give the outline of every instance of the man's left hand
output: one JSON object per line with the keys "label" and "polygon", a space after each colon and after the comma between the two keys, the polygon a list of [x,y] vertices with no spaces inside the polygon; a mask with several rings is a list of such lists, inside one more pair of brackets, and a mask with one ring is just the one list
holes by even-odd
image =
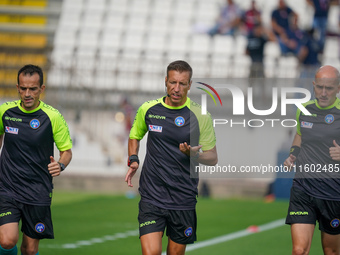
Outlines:
{"label": "man's left hand", "polygon": [[335,142],[337,141],[333,140],[334,147],[330,147],[329,150],[330,155],[333,160],[340,161],[340,146]]}
{"label": "man's left hand", "polygon": [[61,168],[58,162],[56,161],[55,160],[51,155],[50,158],[50,164],[48,164],[48,170],[52,177],[54,177],[59,176],[61,172]]}
{"label": "man's left hand", "polygon": [[192,147],[185,142],[184,143],[180,143],[179,148],[181,152],[190,157],[191,156],[195,156],[199,151],[202,146],[203,145],[200,145]]}

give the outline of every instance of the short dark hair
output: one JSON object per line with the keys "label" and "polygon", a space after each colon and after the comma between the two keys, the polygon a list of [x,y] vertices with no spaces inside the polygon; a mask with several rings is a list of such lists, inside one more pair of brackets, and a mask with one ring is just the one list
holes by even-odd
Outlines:
{"label": "short dark hair", "polygon": [[172,62],[168,65],[167,70],[167,76],[169,75],[169,71],[173,71],[171,70],[177,71],[181,73],[182,72],[189,72],[189,81],[191,81],[193,71],[192,70],[191,66],[186,62],[182,60],[179,60]]}
{"label": "short dark hair", "polygon": [[43,84],[43,73],[42,69],[38,66],[30,64],[24,66],[18,71],[17,82],[19,86],[19,77],[22,72],[24,75],[28,75],[28,73],[31,77],[34,73],[36,73],[40,76],[39,77],[40,88]]}

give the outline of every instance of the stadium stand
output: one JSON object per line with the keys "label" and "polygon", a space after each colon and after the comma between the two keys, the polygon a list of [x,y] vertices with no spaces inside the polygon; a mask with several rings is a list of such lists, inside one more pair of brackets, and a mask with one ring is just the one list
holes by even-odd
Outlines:
{"label": "stadium stand", "polygon": [[[60,20],[54,41],[54,47],[51,60],[51,74],[55,73],[55,68],[60,69],[69,68],[77,70],[91,70],[98,69],[100,73],[100,78],[88,79],[70,79],[78,84],[72,86],[87,87],[92,81],[103,81],[106,85],[92,84],[97,87],[129,91],[133,90],[148,91],[149,88],[153,91],[152,87],[144,87],[135,86],[140,78],[139,72],[146,80],[148,75],[160,77],[164,75],[159,67],[172,60],[180,58],[189,60],[197,67],[196,71],[200,77],[245,77],[249,76],[250,61],[245,53],[247,41],[245,36],[241,34],[235,37],[225,36],[218,36],[211,38],[204,34],[195,33],[195,25],[206,27],[212,24],[218,11],[218,7],[224,2],[220,0],[208,1],[191,0],[185,1],[172,0],[168,1],[146,0],[103,0],[99,1],[83,0],[64,0]],[[296,77],[298,72],[289,73],[292,69],[296,67],[296,63],[289,59],[280,58],[276,43],[271,42],[266,45],[265,73],[270,77],[276,76],[280,77],[286,73],[291,77]],[[304,1],[293,1],[287,0],[287,4],[293,7],[296,12],[300,14],[299,24],[303,28],[311,27],[312,11]],[[262,11],[263,21],[266,27],[270,27],[270,16],[277,3],[273,1],[258,0],[257,5]],[[247,9],[251,1],[235,1],[242,9]],[[112,80],[113,73],[117,75],[117,84],[106,84],[105,80]],[[51,79],[50,84],[54,86],[62,86],[55,79]],[[282,70],[292,64],[294,66],[288,70]],[[231,70],[226,70],[230,65],[235,67]],[[104,68],[105,63],[113,64]],[[221,63],[222,68],[214,69]],[[305,15],[306,10],[311,15]],[[329,18],[334,20],[334,14]],[[72,75],[78,75],[75,70]],[[276,62],[280,65],[273,67]],[[97,72],[92,72],[95,77]],[[339,45],[331,45],[337,48]],[[108,75],[108,79],[102,77]],[[324,59],[329,60],[325,55]],[[332,13],[337,13],[333,9]]]}
{"label": "stadium stand", "polygon": [[[40,65],[47,71],[47,84],[51,93],[47,93],[48,100],[64,109],[82,112],[80,122],[72,124],[72,129],[77,135],[76,155],[82,155],[74,161],[82,161],[90,171],[95,166],[106,166],[109,156],[114,163],[120,164],[125,155],[121,154],[124,141],[119,139],[119,133],[113,133],[111,137],[104,137],[105,132],[114,128],[121,133],[123,125],[107,113],[119,111],[119,104],[122,94],[131,96],[135,108],[146,98],[154,98],[164,94],[164,83],[165,67],[169,62],[179,58],[189,61],[193,68],[195,78],[248,78],[251,62],[245,52],[247,41],[245,34],[239,33],[234,37],[218,35],[210,37],[204,32],[212,25],[224,0],[91,0],[0,0],[0,97],[16,97],[16,92],[13,88],[18,67],[25,63],[30,62]],[[276,42],[266,42],[264,64],[266,78],[299,78],[299,64],[294,56],[281,56],[279,47]],[[313,11],[304,0],[286,0],[288,4],[300,15],[299,24],[302,29],[310,28],[313,15]],[[321,64],[332,64],[340,68],[340,62],[338,56],[339,47],[338,38],[328,36]],[[272,10],[276,7],[278,1],[257,0],[257,6],[261,10],[264,26],[270,29],[270,18]],[[332,6],[329,18],[329,32],[338,33],[338,6]],[[249,9],[251,0],[234,0],[244,10]],[[264,95],[271,96],[271,91],[266,91]],[[99,114],[88,111],[95,108]],[[93,155],[96,161],[89,160]],[[121,151],[117,152],[117,144]],[[71,114],[70,119],[76,118]]]}
{"label": "stadium stand", "polygon": [[11,1],[1,0],[0,5],[0,54],[1,58],[0,65],[0,91],[2,98],[13,98],[17,93],[14,85],[16,80],[17,72],[18,68],[27,63],[35,63],[47,71],[49,60],[49,54],[52,48],[52,38],[58,19],[61,1],[54,1],[50,4],[48,0],[38,0],[34,1],[30,0]]}

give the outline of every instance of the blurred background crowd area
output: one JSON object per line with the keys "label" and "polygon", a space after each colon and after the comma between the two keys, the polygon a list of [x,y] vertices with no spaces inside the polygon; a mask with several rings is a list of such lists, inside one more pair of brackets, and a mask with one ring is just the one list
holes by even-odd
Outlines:
{"label": "blurred background crowd area", "polygon": [[[127,145],[128,134],[137,108],[145,101],[165,95],[164,81],[166,66],[173,60],[184,59],[193,67],[195,79],[220,78],[225,79],[270,78],[274,81],[283,78],[299,79],[312,77],[318,65],[330,64],[340,69],[339,50],[339,0],[226,0],[58,0],[0,0],[0,102],[17,99],[16,82],[17,72],[20,67],[29,63],[41,66],[44,70],[46,90],[43,100],[61,111],[69,124],[74,143],[74,158],[70,168],[72,172],[123,176],[126,171]],[[271,102],[271,85],[263,86],[257,96],[259,100]],[[145,152],[141,145],[141,156]]]}

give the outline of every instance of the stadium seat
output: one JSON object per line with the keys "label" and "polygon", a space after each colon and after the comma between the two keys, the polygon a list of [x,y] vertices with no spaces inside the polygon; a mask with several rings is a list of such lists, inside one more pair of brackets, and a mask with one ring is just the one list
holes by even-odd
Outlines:
{"label": "stadium seat", "polygon": [[131,8],[129,10],[129,14],[132,16],[140,16],[147,17],[150,9],[150,1],[148,0],[132,0],[132,3],[130,3]]}
{"label": "stadium seat", "polygon": [[171,36],[169,39],[169,43],[167,47],[168,49],[168,53],[169,57],[171,55],[185,56],[187,54],[189,46],[189,42],[188,36],[181,36],[179,37],[175,36]]}
{"label": "stadium seat", "polygon": [[147,28],[147,16],[145,15],[130,15],[127,20],[126,23],[125,27],[124,31],[125,30],[127,34],[133,34],[137,33],[140,34],[144,34]]}
{"label": "stadium seat", "polygon": [[162,58],[166,50],[166,42],[167,44],[166,38],[167,37],[162,34],[149,34],[146,39],[144,50],[145,56],[154,56],[159,59]]}
{"label": "stadium seat", "polygon": [[123,47],[122,48],[123,52],[126,57],[139,58],[140,58],[143,51],[144,43],[144,35],[139,33],[127,33],[122,39],[122,43]]}
{"label": "stadium seat", "polygon": [[[100,69],[97,71],[94,78],[94,82],[93,87],[94,87],[98,89],[102,89],[113,90],[117,89],[116,86],[117,82],[116,80],[117,78],[113,70],[114,70],[113,66],[116,64],[112,61],[111,62],[107,62],[104,66],[103,62],[101,66],[108,69]],[[107,70],[110,69],[111,69],[112,67],[112,70]]]}
{"label": "stadium seat", "polygon": [[265,44],[264,49],[264,55],[267,56],[275,58],[277,58],[281,56],[281,52],[279,44],[275,41],[269,41]]}
{"label": "stadium seat", "polygon": [[227,58],[233,55],[234,53],[234,49],[235,45],[234,38],[231,36],[227,36],[217,35],[213,37],[212,55],[213,57],[218,56],[216,57],[224,56]]}
{"label": "stadium seat", "polygon": [[299,69],[298,71],[299,66],[298,59],[294,56],[283,56],[278,59],[278,74],[277,74],[279,78],[297,78],[299,73]]}
{"label": "stadium seat", "polygon": [[193,56],[196,54],[205,55],[207,56],[211,54],[211,38],[207,35],[203,35],[197,34],[191,36],[190,49],[189,47],[190,52],[188,53]]}
{"label": "stadium seat", "polygon": [[248,55],[240,54],[239,55],[235,55],[233,59],[232,68],[231,77],[238,78],[247,78],[249,75],[251,63],[251,60],[249,56]]}
{"label": "stadium seat", "polygon": [[85,2],[85,0],[63,0],[62,8],[62,12],[73,10],[74,12],[78,12],[82,10]]}
{"label": "stadium seat", "polygon": [[103,12],[106,8],[106,0],[98,0],[94,1],[86,1],[86,4],[84,3],[85,4],[84,9],[86,12]]}
{"label": "stadium seat", "polygon": [[[108,28],[104,29],[106,30],[102,30],[101,36],[99,39],[98,44],[100,55],[103,56],[106,54],[111,55],[114,52],[120,51],[123,46],[122,43],[122,35],[123,33],[121,31]],[[113,54],[114,57],[118,54]],[[110,50],[111,51],[113,52],[110,54]]]}
{"label": "stadium seat", "polygon": [[83,13],[83,19],[81,20],[82,24],[82,25],[80,29],[86,31],[90,29],[91,30],[95,30],[100,31],[100,30],[102,26],[103,16],[103,12],[104,11],[100,10],[93,11],[88,10]]}
{"label": "stadium seat", "polygon": [[266,78],[272,78],[277,76],[277,58],[269,55],[266,55],[264,58],[263,63],[264,61],[264,73]]}
{"label": "stadium seat", "polygon": [[148,92],[152,91],[157,93],[166,94],[165,81],[165,72],[164,70],[164,74],[156,73],[152,74],[146,73],[142,73],[140,78],[138,80],[138,88],[135,88],[139,91]]}
{"label": "stadium seat", "polygon": [[146,32],[147,32],[149,36],[156,35],[163,36],[166,37],[170,29],[169,24],[169,17],[165,16],[152,15],[152,16],[150,19],[150,21]]}
{"label": "stadium seat", "polygon": [[221,56],[215,56],[212,60],[211,64],[210,73],[210,77],[213,78],[225,78],[229,77],[232,70],[231,69],[231,58],[229,58]]}
{"label": "stadium seat", "polygon": [[167,1],[155,1],[152,6],[151,8],[152,8],[150,12],[152,16],[156,15],[160,17],[164,17],[165,19],[169,16],[172,11],[173,1],[171,0]]}
{"label": "stadium seat", "polygon": [[327,37],[325,43],[323,55],[323,58],[327,59],[331,58],[335,58],[338,59],[339,57],[339,38],[337,37]]}

